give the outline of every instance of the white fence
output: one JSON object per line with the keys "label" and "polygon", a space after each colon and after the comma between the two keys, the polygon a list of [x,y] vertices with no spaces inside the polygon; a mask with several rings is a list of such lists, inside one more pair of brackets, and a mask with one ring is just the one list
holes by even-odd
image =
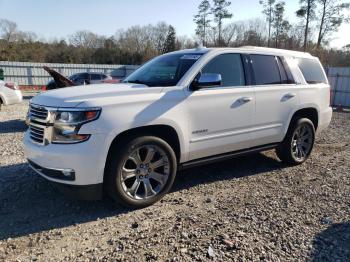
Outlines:
{"label": "white fence", "polygon": [[15,82],[19,85],[46,85],[51,78],[49,74],[43,69],[43,66],[47,66],[53,69],[66,76],[69,76],[75,73],[84,72],[99,72],[109,74],[115,78],[124,78],[130,74],[138,68],[138,66],[128,65],[109,65],[87,64],[71,64],[49,63],[16,62],[0,61],[0,68],[4,70],[4,74],[5,80]]}

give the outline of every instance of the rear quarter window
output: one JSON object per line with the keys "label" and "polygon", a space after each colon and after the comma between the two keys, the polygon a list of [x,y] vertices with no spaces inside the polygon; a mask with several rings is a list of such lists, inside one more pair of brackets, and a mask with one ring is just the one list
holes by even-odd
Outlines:
{"label": "rear quarter window", "polygon": [[327,83],[328,82],[323,70],[318,60],[317,59],[303,58],[298,58],[298,65],[304,77],[305,81],[309,84]]}

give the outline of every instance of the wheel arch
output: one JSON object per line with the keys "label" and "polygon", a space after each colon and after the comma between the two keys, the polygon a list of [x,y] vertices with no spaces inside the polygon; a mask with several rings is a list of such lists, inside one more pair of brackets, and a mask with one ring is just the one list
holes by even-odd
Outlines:
{"label": "wheel arch", "polygon": [[316,132],[319,122],[319,113],[317,108],[312,106],[310,107],[301,108],[294,112],[290,119],[288,127],[285,133],[286,133],[293,122],[297,119],[302,118],[306,118],[311,120],[314,126]]}
{"label": "wheel arch", "polygon": [[0,93],[0,104],[6,105],[7,104],[6,101],[2,95]]}
{"label": "wheel arch", "polygon": [[159,124],[155,124],[157,125],[152,125],[132,128],[124,131],[118,134],[112,141],[109,147],[105,164],[104,174],[104,178],[105,178],[107,167],[108,169],[108,164],[113,148],[117,147],[119,144],[131,139],[142,136],[153,136],[158,137],[162,139],[168,143],[173,149],[176,156],[177,162],[179,163],[181,156],[181,145],[179,136],[175,128],[171,126],[167,125]]}

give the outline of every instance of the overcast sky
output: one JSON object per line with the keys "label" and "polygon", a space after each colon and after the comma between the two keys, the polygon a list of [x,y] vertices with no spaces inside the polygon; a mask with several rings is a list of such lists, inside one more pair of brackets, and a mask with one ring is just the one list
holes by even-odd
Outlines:
{"label": "overcast sky", "polygon": [[[194,15],[201,0],[0,0],[0,18],[8,19],[17,23],[20,30],[27,31],[33,31],[41,38],[49,40],[64,38],[78,30],[88,30],[101,35],[111,36],[119,29],[125,29],[133,25],[143,25],[151,23],[154,24],[160,21],[164,21],[175,26],[178,35],[185,35],[192,36],[194,33],[195,26],[192,20]],[[262,8],[259,4],[259,0],[233,0],[229,10],[234,14],[233,21],[262,17],[261,12]],[[334,34],[334,38],[331,42],[331,47],[341,47],[350,43],[350,25],[347,24],[342,26],[338,33]],[[285,0],[286,4],[286,16],[290,22],[297,22],[300,20],[294,16],[298,6],[298,0]]]}

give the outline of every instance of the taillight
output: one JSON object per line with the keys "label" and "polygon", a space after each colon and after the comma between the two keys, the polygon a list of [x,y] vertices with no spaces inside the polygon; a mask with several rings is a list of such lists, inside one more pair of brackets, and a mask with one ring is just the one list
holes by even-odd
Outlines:
{"label": "taillight", "polygon": [[17,86],[13,83],[5,83],[5,85],[4,86],[13,90],[17,90]]}

